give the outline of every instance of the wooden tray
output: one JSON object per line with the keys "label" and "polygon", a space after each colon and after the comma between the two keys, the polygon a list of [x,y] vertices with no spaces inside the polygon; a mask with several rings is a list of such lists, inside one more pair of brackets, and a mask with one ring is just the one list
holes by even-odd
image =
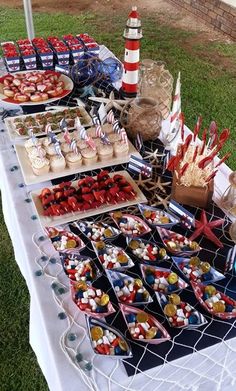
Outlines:
{"label": "wooden tray", "polygon": [[[14,143],[14,141],[28,139],[30,135],[19,135],[15,129],[14,125],[14,121],[15,117],[9,117],[4,120],[6,128],[8,132],[10,138]],[[77,108],[81,111],[82,115],[81,120],[82,125],[86,127],[91,126],[93,126],[92,120],[88,113],[87,112],[82,106],[78,106]],[[39,114],[47,114],[48,112],[54,114],[57,112],[61,112],[65,110],[64,108],[61,109],[58,105],[58,109],[50,110],[31,114],[27,115],[22,115],[16,116],[20,119],[24,119],[28,117],[32,117],[34,118]],[[38,132],[40,133],[35,133],[35,137],[41,136],[45,136],[47,134],[44,132]],[[55,133],[58,133],[62,131],[60,129],[52,131]],[[71,130],[75,128],[67,128]],[[74,108],[76,107],[67,107],[70,108]]]}
{"label": "wooden tray", "polygon": [[[117,204],[113,204],[109,205],[105,204],[98,208],[85,211],[72,212],[61,216],[57,216],[49,217],[43,215],[43,208],[40,199],[38,198],[42,190],[42,189],[36,191],[32,191],[31,195],[40,223],[43,228],[49,226],[55,226],[71,222],[75,220],[81,219],[85,219],[91,216],[103,213],[109,212],[109,211],[126,207],[140,203],[146,203],[147,199],[146,198],[137,185],[131,177],[128,172],[123,170],[124,171],[120,171],[109,174],[112,178],[116,174],[123,175],[132,186],[136,193],[135,199],[129,201],[125,201]],[[75,186],[77,183],[77,181],[72,182],[72,186]]]}
{"label": "wooden tray", "polygon": [[15,148],[17,156],[22,172],[25,184],[28,185],[39,183],[58,178],[65,176],[72,175],[83,172],[101,168],[108,167],[121,164],[128,162],[131,154],[139,158],[143,158],[141,156],[132,144],[129,141],[129,154],[119,157],[112,157],[112,159],[102,161],[98,161],[94,163],[89,166],[83,165],[78,168],[69,169],[71,168],[66,167],[63,172],[53,172],[51,171],[47,174],[38,176],[33,173],[29,159],[26,151],[24,145],[20,144],[16,144]]}

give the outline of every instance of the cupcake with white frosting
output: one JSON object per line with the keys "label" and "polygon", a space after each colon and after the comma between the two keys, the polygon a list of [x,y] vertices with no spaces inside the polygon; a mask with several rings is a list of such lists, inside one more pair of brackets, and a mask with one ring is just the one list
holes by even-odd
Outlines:
{"label": "cupcake with white frosting", "polygon": [[102,126],[102,130],[105,134],[109,135],[114,133],[112,124],[107,123],[103,125]]}
{"label": "cupcake with white frosting", "polygon": [[96,131],[95,127],[92,127],[86,130],[87,131],[87,135],[92,138],[96,138],[97,136],[96,135]]}
{"label": "cupcake with white frosting", "polygon": [[118,141],[113,144],[114,154],[116,157],[120,157],[124,155],[127,155],[129,152],[129,145],[125,142]]}
{"label": "cupcake with white frosting", "polygon": [[50,162],[51,170],[54,172],[62,172],[65,168],[66,166],[66,162],[64,157],[59,155],[55,155],[50,158]]}
{"label": "cupcake with white frosting", "polygon": [[39,158],[43,158],[46,157],[46,153],[44,149],[41,147],[40,146],[40,151],[39,153],[39,149],[35,147],[32,147],[28,149],[28,157],[31,162],[36,158],[41,157]]}
{"label": "cupcake with white frosting", "polygon": [[48,147],[51,143],[51,141],[49,137],[46,137],[42,139],[43,141],[42,140],[42,144],[44,147]]}
{"label": "cupcake with white frosting", "polygon": [[112,159],[113,155],[113,148],[112,144],[102,144],[102,143],[97,147],[97,151],[100,162],[101,161]]}
{"label": "cupcake with white frosting", "polygon": [[48,173],[50,169],[49,160],[45,158],[36,157],[32,162],[31,165],[32,165],[32,169],[35,175],[40,176],[40,175],[44,175]]}
{"label": "cupcake with white frosting", "polygon": [[41,141],[40,139],[36,139],[34,143],[33,140],[31,138],[29,139],[26,141],[25,141],[24,145],[27,152],[33,147],[35,147],[41,145]]}
{"label": "cupcake with white frosting", "polygon": [[66,159],[66,163],[69,168],[72,169],[81,167],[82,163],[82,155],[80,153],[70,152],[68,153],[67,153],[65,157]]}
{"label": "cupcake with white frosting", "polygon": [[55,145],[53,143],[49,144],[46,148],[45,147],[46,153],[49,157],[54,156],[58,153],[56,152],[55,148]]}
{"label": "cupcake with white frosting", "polygon": [[97,151],[92,149],[93,148],[86,148],[81,150],[81,154],[83,159],[83,163],[86,165],[89,165],[93,163],[97,162],[98,157],[97,155]]}
{"label": "cupcake with white frosting", "polygon": [[80,139],[77,143],[77,148],[78,146],[79,150],[82,150],[88,148],[88,144],[83,140]]}
{"label": "cupcake with white frosting", "polygon": [[109,134],[109,140],[112,144],[113,143],[117,142],[121,140],[121,138],[120,134],[116,133],[111,133],[113,134]]}
{"label": "cupcake with white frosting", "polygon": [[65,142],[61,144],[61,150],[64,155],[70,152],[71,151],[70,146],[68,143]]}

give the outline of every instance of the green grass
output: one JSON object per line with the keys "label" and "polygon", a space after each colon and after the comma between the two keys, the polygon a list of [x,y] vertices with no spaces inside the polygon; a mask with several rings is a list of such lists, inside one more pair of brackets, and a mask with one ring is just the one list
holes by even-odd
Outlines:
{"label": "green grass", "polygon": [[[236,97],[236,89],[235,66],[236,52],[235,45],[210,42],[196,42],[197,33],[189,32],[159,24],[157,19],[151,16],[143,18],[143,30],[144,34],[141,53],[142,58],[151,58],[165,61],[168,68],[175,77],[180,69],[182,76],[182,109],[185,114],[186,124],[193,129],[198,113],[203,116],[203,126],[207,127],[212,119],[216,120],[220,128],[230,127],[231,131],[231,140],[224,149],[235,152],[236,131],[235,107]],[[26,286],[15,262],[13,253],[1,214],[0,219],[0,237],[2,245],[1,256],[1,263],[2,267],[0,275],[1,291],[0,328],[1,332],[0,353],[1,391],[39,391],[48,389],[38,367],[35,357],[28,343],[28,319],[29,299]],[[98,42],[106,44],[116,55],[122,59],[124,50],[124,44],[122,35],[127,16],[126,14],[106,16],[107,17],[86,13],[76,16],[61,14],[47,14],[35,13],[34,18],[36,36],[61,35],[68,33],[88,32],[96,38]],[[0,8],[1,41],[12,40],[26,37],[26,33],[23,13],[16,10]],[[236,157],[234,152],[228,162],[232,169],[236,169]],[[219,61],[227,58],[227,63]]]}

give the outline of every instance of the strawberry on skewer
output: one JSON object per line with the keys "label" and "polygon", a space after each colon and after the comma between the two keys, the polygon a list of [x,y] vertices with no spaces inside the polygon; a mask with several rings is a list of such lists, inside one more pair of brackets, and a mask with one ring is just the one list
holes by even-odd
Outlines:
{"label": "strawberry on skewer", "polygon": [[199,152],[199,155],[202,155],[203,154],[205,149],[206,143],[207,129],[205,128],[202,135],[202,146]]}

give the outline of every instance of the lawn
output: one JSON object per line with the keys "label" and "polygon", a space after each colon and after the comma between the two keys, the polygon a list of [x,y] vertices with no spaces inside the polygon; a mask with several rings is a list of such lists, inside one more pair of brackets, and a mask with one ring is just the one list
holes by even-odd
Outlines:
{"label": "lawn", "polygon": [[[235,64],[236,54],[235,45],[223,43],[204,41],[199,44],[196,33],[190,32],[159,24],[156,18],[149,16],[143,18],[143,36],[141,58],[151,58],[165,61],[168,68],[175,77],[180,69],[182,77],[182,109],[185,114],[186,123],[192,129],[199,113],[203,116],[203,127],[208,126],[211,120],[216,119],[220,129],[227,127],[231,129],[231,138],[224,150],[234,152],[228,162],[232,169],[236,169],[236,159],[235,148],[236,134],[235,130],[236,126],[235,112],[236,92]],[[14,260],[14,254],[3,220],[4,216],[0,215],[0,239],[2,243],[0,281],[1,286],[0,295],[1,300],[0,313],[0,328],[1,332],[0,353],[1,391],[42,391],[47,390],[47,385],[37,365],[36,359],[28,343],[29,297],[25,283]],[[35,28],[37,36],[60,35],[68,33],[88,32],[100,42],[108,46],[118,57],[123,58],[124,44],[122,36],[127,14],[102,16],[85,13],[78,16],[59,14],[49,15],[35,12],[34,18]],[[23,13],[14,9],[0,9],[1,41],[25,38],[26,34]]]}

